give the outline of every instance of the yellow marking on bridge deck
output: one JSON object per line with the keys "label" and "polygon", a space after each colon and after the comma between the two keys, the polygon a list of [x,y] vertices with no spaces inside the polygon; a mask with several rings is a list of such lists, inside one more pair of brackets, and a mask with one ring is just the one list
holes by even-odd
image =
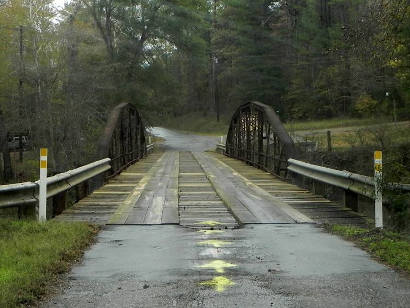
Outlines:
{"label": "yellow marking on bridge deck", "polygon": [[201,241],[197,243],[200,245],[205,245],[212,246],[216,248],[220,248],[224,246],[232,244],[232,242],[221,240],[208,240],[204,241]]}
{"label": "yellow marking on bridge deck", "polygon": [[[264,184],[253,183],[253,181],[244,176],[232,167],[227,164],[222,160],[234,160],[215,153],[211,158],[213,162],[222,166],[228,170],[231,174],[235,175],[242,180],[244,184],[256,192],[259,197],[262,197],[268,200],[288,216],[294,221],[298,223],[314,223],[314,221],[307,216],[280,199],[279,197],[275,197],[268,193],[263,187],[276,186],[280,186],[276,188],[289,187],[295,188],[295,185],[285,183],[275,178],[272,179],[272,183]],[[251,168],[255,168],[250,166],[246,165],[244,167]],[[221,159],[218,158],[221,157]]]}
{"label": "yellow marking on bridge deck", "polygon": [[204,225],[213,226],[222,225],[222,223],[215,221],[205,221],[201,222],[193,223],[196,225]]}
{"label": "yellow marking on bridge deck", "polygon": [[[107,184],[101,187],[88,196],[64,211],[63,213],[54,218],[57,220],[64,221],[85,221],[98,224],[106,224],[114,218],[119,219],[118,213],[124,209],[125,205],[132,205],[133,200],[137,199],[142,192],[143,186],[139,186],[143,183],[143,177],[136,175],[143,175],[149,173],[159,159],[160,160],[164,153],[159,152],[150,155],[130,166],[126,170],[110,180]],[[122,177],[125,173],[126,177]]]}
{"label": "yellow marking on bridge deck", "polygon": [[196,232],[202,233],[206,235],[217,234],[223,233],[225,231],[219,230],[199,230]]}
{"label": "yellow marking on bridge deck", "polygon": [[225,273],[225,269],[228,268],[237,267],[237,265],[235,264],[229,263],[222,260],[214,260],[212,262],[198,266],[199,268],[212,269],[216,271],[218,273]]}
{"label": "yellow marking on bridge deck", "polygon": [[142,192],[147,184],[156,172],[161,162],[164,158],[163,154],[156,162],[154,166],[145,175],[139,182],[135,188],[132,192],[123,203],[119,206],[117,210],[111,218],[108,224],[124,224],[126,221],[131,210],[133,206],[138,200],[142,193]]}
{"label": "yellow marking on bridge deck", "polygon": [[308,222],[331,223],[350,225],[355,225],[360,227],[364,227],[368,226],[368,222],[359,214],[350,209],[346,211],[344,206],[313,193],[308,190],[291,183],[287,182],[271,174],[271,179],[266,178],[270,173],[261,172],[259,178],[253,170],[255,167],[246,164],[246,163],[216,153],[212,155],[215,161],[228,168],[236,175],[244,181],[246,185],[253,189],[257,190],[272,197],[273,202],[279,201],[278,206],[285,211],[297,222]]}
{"label": "yellow marking on bridge deck", "polygon": [[199,283],[199,285],[208,286],[209,286],[215,289],[215,291],[219,292],[223,292],[224,291],[229,287],[234,285],[236,284],[229,279],[223,276],[218,276],[216,277],[215,277],[211,280],[206,281]]}

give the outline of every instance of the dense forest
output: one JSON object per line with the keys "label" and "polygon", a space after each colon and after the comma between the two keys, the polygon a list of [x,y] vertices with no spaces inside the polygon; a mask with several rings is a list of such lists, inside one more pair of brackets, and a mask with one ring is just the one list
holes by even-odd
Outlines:
{"label": "dense forest", "polygon": [[99,134],[111,108],[120,102],[129,102],[136,105],[150,124],[155,125],[163,119],[196,112],[204,115],[229,116],[237,106],[249,100],[257,100],[273,106],[283,120],[314,119],[345,116],[364,117],[384,115],[396,119],[410,119],[410,4],[408,0],[289,0],[285,1],[241,0],[71,0],[62,11],[55,10],[52,0],[0,0],[0,127],[3,144],[7,133],[29,134],[34,147],[45,146],[50,147],[52,172],[60,172],[90,160]]}

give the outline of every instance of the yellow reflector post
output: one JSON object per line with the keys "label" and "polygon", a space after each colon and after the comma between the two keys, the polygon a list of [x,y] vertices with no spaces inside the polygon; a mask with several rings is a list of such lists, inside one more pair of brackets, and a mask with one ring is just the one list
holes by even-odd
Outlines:
{"label": "yellow reflector post", "polygon": [[40,163],[40,168],[44,169],[47,168],[47,161],[45,160],[41,160]]}
{"label": "yellow reflector post", "polygon": [[382,159],[382,151],[375,151],[374,154],[374,159],[377,160]]}

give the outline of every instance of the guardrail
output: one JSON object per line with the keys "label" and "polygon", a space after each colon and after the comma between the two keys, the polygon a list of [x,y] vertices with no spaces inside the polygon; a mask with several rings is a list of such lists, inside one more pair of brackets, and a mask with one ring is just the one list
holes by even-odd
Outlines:
{"label": "guardrail", "polygon": [[[101,186],[107,177],[101,178],[97,180],[96,178],[111,169],[111,164],[112,160],[109,157],[78,168],[52,176],[47,178],[47,195],[48,203],[52,202],[53,214],[58,215],[65,209],[67,194],[72,188],[76,188],[75,202],[88,195],[90,191],[90,181],[95,180],[92,186]],[[19,217],[23,208],[28,207],[32,207],[38,203],[39,191],[39,181],[34,182],[29,182],[6,185],[0,185],[0,209],[16,207],[19,207]],[[154,144],[152,143],[146,146],[146,152],[151,153],[154,149]]]}
{"label": "guardrail", "polygon": [[226,148],[225,144],[224,144],[221,143],[217,144],[216,148],[216,152],[220,153],[221,154],[225,154],[226,150]]}
{"label": "guardrail", "polygon": [[[69,171],[52,176],[47,178],[47,199],[52,198],[53,212],[57,214],[65,209],[66,194],[69,190],[75,187],[78,188],[76,194],[76,199],[78,200],[88,195],[89,189],[89,181],[111,169],[110,163],[112,159],[106,158]],[[0,185],[0,208],[18,207],[20,209],[29,205],[34,205],[38,202],[39,188],[39,183],[38,182],[30,182],[7,185]]]}
{"label": "guardrail", "polygon": [[[359,196],[363,196],[369,199],[375,199],[375,182],[374,178],[346,171],[342,171],[319,166],[300,161],[293,159],[288,159],[288,170],[292,173],[306,178],[310,180],[309,189],[312,189],[314,193],[322,195],[326,193],[325,185],[338,188],[343,190],[343,202],[345,206],[357,211],[361,211],[361,209],[366,208],[370,209],[370,203],[361,199],[359,206]],[[393,191],[397,191],[400,193],[410,193],[410,184],[392,183],[383,183],[381,189]],[[292,179],[297,182],[298,185],[307,186],[304,180],[301,184],[296,177]],[[387,197],[383,198],[383,202],[388,203],[389,201]]]}
{"label": "guardrail", "polygon": [[146,149],[147,153],[151,153],[154,149],[154,145],[152,142],[150,145],[149,143],[146,147]]}
{"label": "guardrail", "polygon": [[[374,193],[375,183],[374,178],[346,171],[342,171],[315,165],[293,159],[288,159],[288,170],[297,174],[302,175],[311,179],[318,181],[344,189],[372,199],[375,197]],[[388,189],[397,190],[404,192],[410,192],[410,184],[392,183],[387,183],[383,186]]]}
{"label": "guardrail", "polygon": [[353,173],[346,171],[342,171],[319,166],[292,159],[288,159],[288,170],[292,172],[309,178],[318,181],[338,187],[370,198],[374,198],[374,183],[373,178]]}

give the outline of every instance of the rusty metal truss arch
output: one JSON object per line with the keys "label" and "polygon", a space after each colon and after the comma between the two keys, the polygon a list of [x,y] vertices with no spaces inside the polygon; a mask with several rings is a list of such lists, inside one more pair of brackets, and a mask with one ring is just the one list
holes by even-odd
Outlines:
{"label": "rusty metal truss arch", "polygon": [[287,159],[296,157],[296,149],[293,141],[286,131],[279,118],[276,114],[272,107],[258,102],[248,102],[238,108],[232,117],[226,141],[226,155],[246,162],[252,165],[282,177],[286,177],[287,167]]}
{"label": "rusty metal truss arch", "polygon": [[103,134],[99,143],[99,157],[111,158],[111,165],[112,167],[110,176],[113,176],[119,173],[124,169],[145,156],[147,152],[146,146],[145,127],[138,110],[132,105],[128,103],[123,103],[118,105],[112,110]]}

